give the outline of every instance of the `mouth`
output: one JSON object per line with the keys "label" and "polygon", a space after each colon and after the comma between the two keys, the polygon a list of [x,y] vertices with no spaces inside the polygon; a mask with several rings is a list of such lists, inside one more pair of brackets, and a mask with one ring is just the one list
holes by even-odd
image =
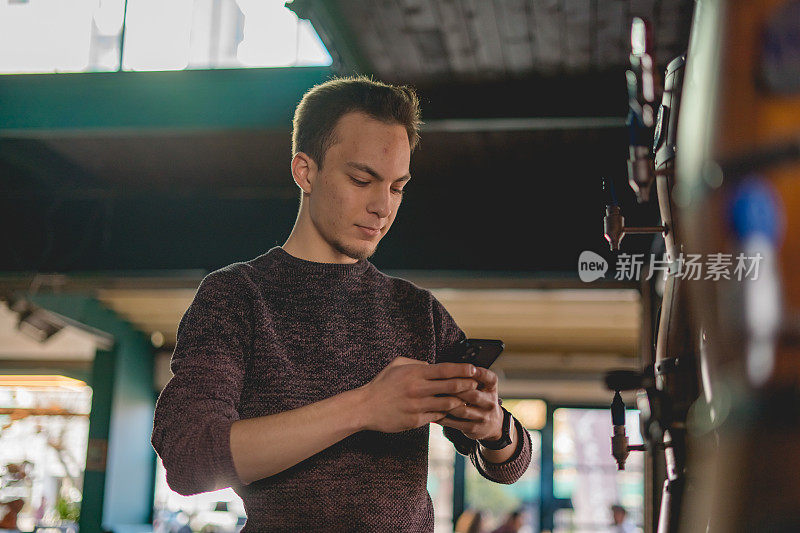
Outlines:
{"label": "mouth", "polygon": [[381,232],[381,228],[377,228],[358,225],[356,225],[364,234],[370,237],[372,237],[379,236]]}

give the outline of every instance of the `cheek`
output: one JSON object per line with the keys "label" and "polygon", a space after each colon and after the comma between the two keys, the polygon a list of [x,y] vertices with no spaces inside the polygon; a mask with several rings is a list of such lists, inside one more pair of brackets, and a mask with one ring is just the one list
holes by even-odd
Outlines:
{"label": "cheek", "polygon": [[336,226],[343,226],[349,224],[353,218],[358,216],[362,208],[361,200],[358,195],[344,189],[337,188],[333,188],[329,197],[329,201],[327,207],[329,218]]}
{"label": "cheek", "polygon": [[392,219],[394,219],[402,203],[402,197],[401,197],[396,200],[396,202],[394,208],[391,215]]}

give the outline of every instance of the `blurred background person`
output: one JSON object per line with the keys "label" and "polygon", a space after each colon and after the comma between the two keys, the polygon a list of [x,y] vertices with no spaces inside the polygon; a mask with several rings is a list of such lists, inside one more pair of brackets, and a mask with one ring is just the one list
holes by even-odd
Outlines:
{"label": "blurred background person", "polygon": [[524,509],[518,509],[509,514],[509,515],[504,523],[493,531],[492,533],[518,533],[524,524]]}
{"label": "blurred background person", "polygon": [[455,524],[454,533],[482,533],[482,523],[483,517],[480,511],[472,509],[466,509],[459,517]]}
{"label": "blurred background person", "polygon": [[628,520],[628,514],[626,509],[622,505],[616,504],[611,507],[613,518],[613,527],[612,531],[615,533],[635,533],[637,530],[635,526]]}

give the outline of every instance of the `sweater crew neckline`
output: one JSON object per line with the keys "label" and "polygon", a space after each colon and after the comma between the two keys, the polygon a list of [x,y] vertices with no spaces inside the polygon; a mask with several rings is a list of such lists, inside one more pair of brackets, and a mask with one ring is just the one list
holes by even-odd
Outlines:
{"label": "sweater crew neckline", "polygon": [[310,261],[292,255],[285,250],[280,246],[276,246],[268,251],[266,255],[274,258],[277,264],[294,272],[298,272],[306,274],[325,275],[355,275],[362,274],[368,268],[369,262],[364,259],[359,260],[353,263],[331,263]]}

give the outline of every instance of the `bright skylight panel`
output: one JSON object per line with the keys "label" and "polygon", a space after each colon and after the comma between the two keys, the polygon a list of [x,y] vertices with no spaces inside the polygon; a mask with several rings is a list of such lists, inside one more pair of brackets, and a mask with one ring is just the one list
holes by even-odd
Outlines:
{"label": "bright skylight panel", "polygon": [[[285,6],[285,0],[128,0],[126,13],[125,0],[0,0],[0,73],[73,72],[115,71],[119,69],[121,55],[123,70],[139,70],[143,71],[197,69],[302,66],[328,66],[332,59],[310,22],[299,18]],[[120,44],[125,20],[124,52],[120,54]]]}

